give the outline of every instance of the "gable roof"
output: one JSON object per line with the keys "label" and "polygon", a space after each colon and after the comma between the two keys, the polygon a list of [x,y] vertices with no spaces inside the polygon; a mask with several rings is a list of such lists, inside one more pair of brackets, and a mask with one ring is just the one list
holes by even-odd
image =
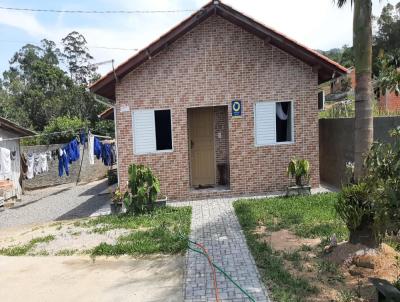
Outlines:
{"label": "gable roof", "polygon": [[26,136],[33,135],[37,134],[35,132],[28,129],[24,128],[9,120],[4,118],[0,117],[0,129],[5,129],[9,131],[14,132],[22,136]]}
{"label": "gable roof", "polygon": [[339,64],[317,52],[260,23],[227,5],[224,4],[217,0],[213,0],[163,35],[158,39],[121,64],[114,70],[111,71],[90,86],[90,91],[115,101],[115,82],[157,54],[212,15],[217,15],[239,26],[262,39],[272,45],[290,54],[311,66],[318,72],[318,84],[325,82],[333,78],[347,73],[347,69]]}

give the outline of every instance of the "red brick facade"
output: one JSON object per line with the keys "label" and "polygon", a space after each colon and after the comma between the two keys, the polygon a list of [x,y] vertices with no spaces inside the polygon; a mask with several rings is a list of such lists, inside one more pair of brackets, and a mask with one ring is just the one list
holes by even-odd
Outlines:
{"label": "red brick facade", "polygon": [[399,112],[400,110],[400,95],[397,95],[393,92],[389,92],[384,95],[379,96],[378,106],[379,104],[379,109],[383,111],[395,112]]}
{"label": "red brick facade", "polygon": [[[203,198],[211,196],[245,195],[266,193],[285,189],[288,183],[286,171],[289,160],[294,157],[306,158],[310,161],[312,172],[311,181],[312,187],[319,186],[318,114],[317,103],[318,82],[317,73],[308,65],[251,34],[243,29],[218,16],[212,16],[169,46],[159,54],[126,75],[116,86],[116,115],[120,182],[122,189],[126,189],[128,165],[132,163],[148,164],[160,180],[162,193],[166,194],[170,199],[182,199]],[[230,175],[230,190],[214,193],[191,189],[190,184],[187,119],[187,109],[201,106],[228,106],[228,138],[222,138],[230,151],[218,150],[228,154],[216,154],[216,160],[229,159]],[[254,105],[255,101],[294,101],[294,143],[259,147],[255,147],[254,132]],[[173,151],[142,155],[135,155],[133,151],[132,120],[132,111],[138,109],[170,109],[172,121]],[[243,112],[241,118],[232,118],[230,104],[233,99],[242,99]],[[216,116],[225,116],[218,111],[222,109],[215,109]]]}

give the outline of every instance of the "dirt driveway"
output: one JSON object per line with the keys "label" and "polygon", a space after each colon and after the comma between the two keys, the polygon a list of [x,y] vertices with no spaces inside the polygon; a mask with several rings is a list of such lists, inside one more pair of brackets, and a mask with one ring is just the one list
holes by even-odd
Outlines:
{"label": "dirt driveway", "polygon": [[183,278],[184,256],[159,256],[143,259],[136,259],[126,256],[116,258],[96,257],[94,261],[88,256],[46,257],[8,257],[0,256],[0,296],[2,302],[51,301],[94,301],[98,302],[109,301],[183,301],[182,282]]}
{"label": "dirt driveway", "polygon": [[0,212],[0,228],[14,227],[24,225],[60,220],[88,217],[105,210],[109,210],[110,194],[112,188],[107,186],[107,180],[102,180],[80,185],[68,184],[42,189],[32,191],[28,191],[23,195],[22,202],[17,202],[13,208]]}

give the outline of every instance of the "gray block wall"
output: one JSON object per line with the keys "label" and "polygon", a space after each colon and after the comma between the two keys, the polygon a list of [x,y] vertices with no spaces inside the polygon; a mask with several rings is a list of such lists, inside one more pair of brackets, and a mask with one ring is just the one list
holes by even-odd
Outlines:
{"label": "gray block wall", "polygon": [[[339,118],[337,119],[319,119],[319,126],[320,170],[320,175],[321,181],[330,185],[340,188],[345,178],[345,168],[346,162],[354,162],[354,118]],[[374,117],[374,141],[391,142],[392,139],[387,132],[392,129],[400,126],[400,116],[396,116],[392,117]]]}
{"label": "gray block wall", "polygon": [[[82,154],[84,146],[80,146],[80,154],[81,156],[79,160],[72,163],[69,167],[69,176],[64,175],[59,178],[58,171],[58,159],[48,161],[49,171],[45,173],[37,175],[32,179],[28,179],[24,180],[23,185],[24,189],[29,190],[63,184],[76,182],[83,154],[83,159],[80,177],[80,183],[85,183],[100,179],[105,178],[109,168],[103,164],[101,160],[95,159],[94,165],[89,165],[88,152],[87,147]],[[55,144],[51,145],[21,146],[21,150],[24,154],[45,152],[48,151],[55,150],[65,145],[63,144]]]}

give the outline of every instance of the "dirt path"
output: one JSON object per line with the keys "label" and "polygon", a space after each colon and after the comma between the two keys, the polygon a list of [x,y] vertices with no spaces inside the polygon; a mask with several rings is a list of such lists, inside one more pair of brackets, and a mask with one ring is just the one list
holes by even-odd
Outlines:
{"label": "dirt path", "polygon": [[125,256],[114,258],[97,257],[94,262],[87,256],[70,256],[66,257],[0,257],[0,293],[1,301],[8,302],[41,301],[39,302],[54,301],[94,301],[98,302],[109,301],[183,301],[182,283],[183,279],[184,260],[183,256],[160,256],[143,259],[136,259]]}

